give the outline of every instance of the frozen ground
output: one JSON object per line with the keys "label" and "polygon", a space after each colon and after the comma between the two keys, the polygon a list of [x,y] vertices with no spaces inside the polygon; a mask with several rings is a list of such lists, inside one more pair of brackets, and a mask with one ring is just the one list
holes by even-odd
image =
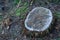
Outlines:
{"label": "frozen ground", "polygon": [[[10,15],[9,18],[11,19],[10,22],[7,22],[10,23],[11,22],[11,24],[10,25],[9,24],[7,25],[7,23],[6,23],[6,25],[1,23],[1,21],[7,19],[7,18],[5,18],[6,17],[6,14],[9,14],[5,12],[9,12],[10,10],[9,9],[10,9],[10,7],[13,8],[14,6],[13,7],[11,6],[11,3],[10,6],[6,6],[4,5],[4,2],[5,2],[4,0],[0,0],[0,15],[2,15],[3,14],[2,20],[0,21],[0,24],[2,24],[2,25],[0,25],[0,40],[60,40],[60,18],[58,18],[56,17],[57,19],[54,26],[53,26],[54,28],[53,30],[51,30],[51,32],[49,32],[50,33],[45,36],[45,37],[42,38],[39,37],[39,38],[36,38],[35,36],[30,36],[33,35],[29,30],[28,33],[26,31],[24,26],[24,19],[20,19],[21,18],[15,17],[14,15],[12,18]],[[48,2],[47,0],[46,1],[44,0],[41,1],[41,0],[35,0],[35,1],[33,1],[32,5],[29,5],[28,9],[29,9],[29,11],[28,11],[26,14],[23,15],[25,15],[28,14],[28,12],[30,12],[30,10],[32,10],[34,7],[41,6],[50,9],[54,15],[56,11],[60,11],[60,0],[59,3],[55,3],[55,2]],[[30,4],[31,0],[22,0],[23,2],[28,2]],[[30,33],[28,36],[24,35]],[[2,4],[1,1],[4,1]],[[4,17],[5,19],[3,19]],[[10,26],[8,27],[8,25]],[[9,5],[9,4],[8,5]],[[9,11],[8,11],[9,10]],[[25,16],[26,17],[26,16]]]}

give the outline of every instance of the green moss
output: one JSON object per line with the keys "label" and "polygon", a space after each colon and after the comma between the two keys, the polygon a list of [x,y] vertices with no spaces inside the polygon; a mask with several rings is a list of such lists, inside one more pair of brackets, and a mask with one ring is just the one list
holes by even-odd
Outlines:
{"label": "green moss", "polygon": [[55,17],[60,18],[60,12],[58,11],[57,10],[54,14]]}
{"label": "green moss", "polygon": [[20,0],[14,0],[15,5],[17,5],[19,1]]}
{"label": "green moss", "polygon": [[60,40],[60,38],[56,38],[56,40]]}
{"label": "green moss", "polygon": [[52,3],[59,4],[60,0],[47,0]]}
{"label": "green moss", "polygon": [[28,3],[26,1],[23,6],[18,8],[16,11],[16,16],[20,16],[20,18],[24,18],[24,15],[23,14],[27,12],[28,8],[26,7],[28,7]]}

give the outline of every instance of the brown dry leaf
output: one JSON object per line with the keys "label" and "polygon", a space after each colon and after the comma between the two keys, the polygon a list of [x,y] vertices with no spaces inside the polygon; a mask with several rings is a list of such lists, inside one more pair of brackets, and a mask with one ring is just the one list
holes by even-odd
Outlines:
{"label": "brown dry leaf", "polygon": [[4,20],[4,24],[7,26],[9,26],[11,22],[10,18],[6,18],[8,19]]}
{"label": "brown dry leaf", "polygon": [[7,27],[5,28],[9,29],[9,24],[10,26],[11,22],[10,18],[6,18],[2,23],[2,26]]}
{"label": "brown dry leaf", "polygon": [[57,31],[59,28],[59,27],[55,27]]}
{"label": "brown dry leaf", "polygon": [[38,33],[35,33],[35,36],[38,36]]}
{"label": "brown dry leaf", "polygon": [[54,34],[50,34],[50,37],[54,36],[52,35]]}

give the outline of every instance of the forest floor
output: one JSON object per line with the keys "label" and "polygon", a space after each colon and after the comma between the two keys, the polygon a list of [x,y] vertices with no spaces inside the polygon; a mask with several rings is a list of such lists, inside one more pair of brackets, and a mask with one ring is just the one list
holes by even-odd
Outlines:
{"label": "forest floor", "polygon": [[[1,12],[0,15],[1,15],[1,13],[3,14],[3,19],[2,22],[0,21],[1,23],[0,23],[1,25],[0,25],[0,40],[60,40],[60,1],[58,1],[56,2],[56,1],[48,1],[46,0],[46,1],[45,0],[22,0],[22,3],[27,2],[28,4],[27,4],[28,5],[26,9],[27,9],[25,13],[25,10],[24,11],[21,11],[21,14],[19,15],[19,14],[16,14],[16,15],[14,13],[13,14],[9,12],[10,11],[12,10],[12,8],[9,10],[9,8],[3,7],[0,6],[0,9],[1,11],[0,12]],[[33,36],[32,37],[30,35],[34,35],[32,33],[30,33],[30,31],[28,31],[30,33],[29,36],[26,36],[26,34],[29,34],[26,32],[26,29],[24,25],[24,22],[27,15],[32,9],[36,7],[44,7],[50,9],[52,11],[52,14],[54,15],[54,18],[56,18],[55,22],[54,22],[54,26],[51,26],[55,28],[53,30],[51,30],[51,32],[49,32],[50,33],[41,38],[40,37],[35,37]],[[26,6],[23,6],[22,8],[26,7]],[[8,17],[5,16],[9,15]],[[0,19],[1,19],[1,16],[0,16]],[[1,8],[3,9],[1,10]],[[10,14],[12,14],[12,16]],[[14,6],[13,7],[14,8]],[[21,9],[21,10],[23,10]],[[4,10],[2,11],[2,10]],[[0,4],[1,5],[1,4]],[[28,9],[27,8],[28,8]],[[9,11],[8,10],[9,10]],[[18,11],[19,12],[19,11]],[[10,14],[9,13],[10,13]],[[18,17],[19,16],[19,17]]]}

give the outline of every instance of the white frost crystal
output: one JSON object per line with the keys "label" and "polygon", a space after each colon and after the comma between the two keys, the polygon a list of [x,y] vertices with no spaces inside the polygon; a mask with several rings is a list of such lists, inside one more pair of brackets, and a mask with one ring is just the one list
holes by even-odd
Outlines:
{"label": "white frost crystal", "polygon": [[50,25],[52,21],[53,16],[52,15],[51,11],[49,9],[42,7],[37,7],[35,8],[30,12],[29,13],[27,16],[27,19],[26,17],[24,24],[25,22],[25,26],[28,30],[33,31],[40,31],[38,32],[46,30]]}

